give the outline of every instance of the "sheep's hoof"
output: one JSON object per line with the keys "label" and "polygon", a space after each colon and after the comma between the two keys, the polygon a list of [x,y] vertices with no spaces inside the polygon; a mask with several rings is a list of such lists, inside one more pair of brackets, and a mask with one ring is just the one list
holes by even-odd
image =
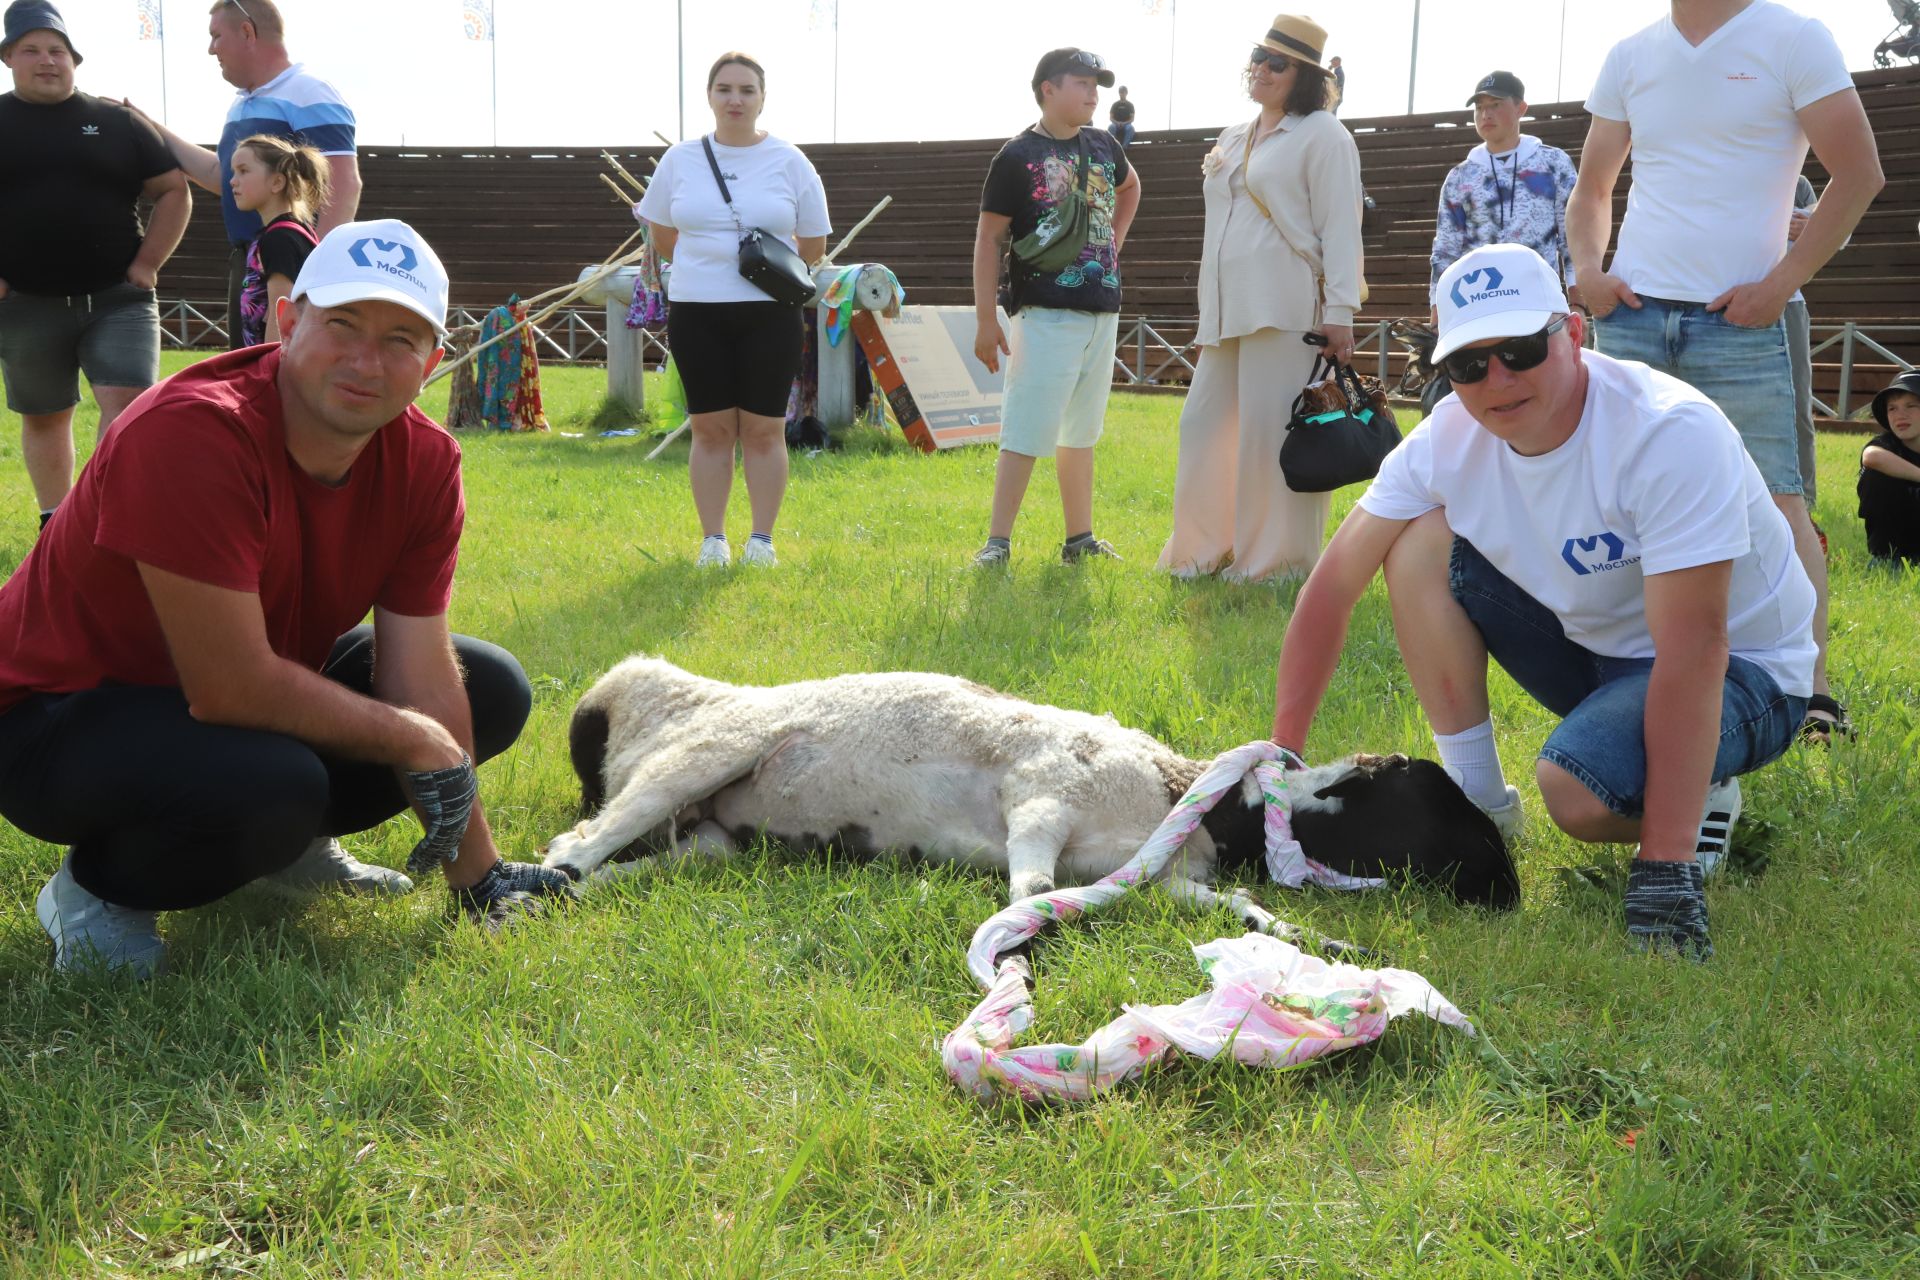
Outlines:
{"label": "sheep's hoof", "polygon": [[1016,902],[1040,894],[1052,893],[1057,886],[1051,877],[1037,875],[1017,877],[1010,882],[1010,902]]}

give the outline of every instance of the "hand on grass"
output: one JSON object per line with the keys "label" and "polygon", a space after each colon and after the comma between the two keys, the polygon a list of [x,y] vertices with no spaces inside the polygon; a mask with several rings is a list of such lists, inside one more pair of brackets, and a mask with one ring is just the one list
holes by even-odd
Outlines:
{"label": "hand on grass", "polygon": [[517,917],[542,912],[551,900],[571,901],[577,897],[577,891],[570,877],[558,870],[537,865],[502,860],[495,863],[476,884],[452,891],[454,903],[476,923],[489,928],[497,928]]}

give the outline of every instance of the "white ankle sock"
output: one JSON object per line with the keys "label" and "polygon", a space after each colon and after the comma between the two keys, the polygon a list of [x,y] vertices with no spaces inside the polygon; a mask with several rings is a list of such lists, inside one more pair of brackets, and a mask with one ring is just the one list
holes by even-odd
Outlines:
{"label": "white ankle sock", "polygon": [[1497,808],[1507,803],[1506,786],[1494,742],[1493,726],[1490,718],[1479,725],[1456,734],[1433,734],[1443,768],[1471,799],[1484,808]]}

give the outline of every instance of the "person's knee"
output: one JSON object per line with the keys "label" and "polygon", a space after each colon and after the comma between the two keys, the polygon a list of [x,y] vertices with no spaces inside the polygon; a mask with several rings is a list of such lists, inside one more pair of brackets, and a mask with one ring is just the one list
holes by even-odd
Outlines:
{"label": "person's knee", "polygon": [[689,430],[695,444],[708,448],[730,449],[740,436],[737,416],[731,413],[694,415]]}
{"label": "person's knee", "polygon": [[1389,550],[1383,565],[1384,576],[1390,593],[1437,587],[1444,591],[1447,586],[1447,571],[1454,535],[1446,520],[1443,509],[1435,509],[1409,522]]}
{"label": "person's knee", "polygon": [[1568,771],[1544,758],[1536,761],[1536,780],[1549,817],[1556,827],[1574,839],[1586,842],[1605,842],[1621,816],[1615,814],[1604,801]]}
{"label": "person's knee", "polygon": [[783,420],[742,414],[739,437],[743,452],[758,456],[785,450],[785,424]]}
{"label": "person's knee", "polygon": [[532,688],[523,667],[511,653],[496,644],[457,634],[452,639],[463,670],[469,702],[477,764],[505,752],[518,738],[531,712]]}

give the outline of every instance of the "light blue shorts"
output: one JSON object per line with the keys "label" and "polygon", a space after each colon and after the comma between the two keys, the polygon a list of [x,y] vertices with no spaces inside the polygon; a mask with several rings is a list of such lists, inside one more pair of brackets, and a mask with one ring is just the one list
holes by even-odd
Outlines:
{"label": "light blue shorts", "polygon": [[1736,427],[1770,491],[1775,494],[1803,493],[1795,419],[1795,391],[1784,322],[1758,329],[1736,326],[1701,303],[1671,301],[1640,295],[1642,306],[1637,310],[1623,304],[1595,324],[1597,349],[1611,357],[1641,362],[1686,382],[1711,399]]}
{"label": "light blue shorts", "polygon": [[1028,307],[1012,318],[1002,414],[1001,449],[1034,457],[1051,457],[1057,447],[1090,448],[1100,439],[1112,383],[1118,325],[1118,314]]}

